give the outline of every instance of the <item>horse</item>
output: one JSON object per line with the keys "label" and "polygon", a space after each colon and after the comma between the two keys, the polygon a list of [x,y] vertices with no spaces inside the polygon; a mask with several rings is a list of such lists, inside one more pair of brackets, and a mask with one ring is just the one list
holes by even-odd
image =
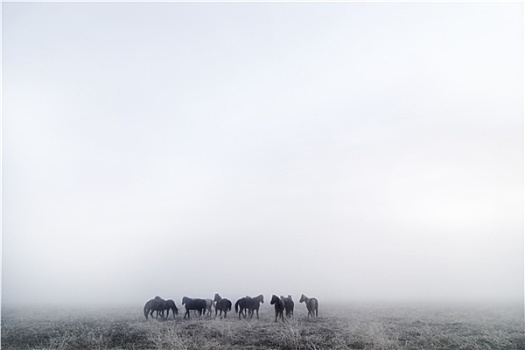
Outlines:
{"label": "horse", "polygon": [[156,316],[158,319],[159,313],[159,312],[164,310],[164,306],[165,300],[161,298],[157,295],[155,298],[148,301],[146,303],[143,310],[145,318],[148,319],[148,314],[150,315],[149,316],[153,317],[153,312],[157,310],[157,314]]}
{"label": "horse", "polygon": [[241,314],[245,319],[246,316],[245,309],[247,309],[247,305],[248,305],[251,299],[251,297],[247,296],[237,300],[237,302],[235,304],[235,312],[238,313],[239,313],[239,319],[241,318]]}
{"label": "horse", "polygon": [[207,314],[210,318],[211,317],[212,309],[212,307],[214,303],[215,302],[210,299],[205,299],[206,303],[206,308]]}
{"label": "horse", "polygon": [[294,307],[294,303],[291,295],[288,295],[288,297],[281,296],[281,300],[283,301],[285,308],[285,312],[287,317],[292,317],[293,315]]}
{"label": "horse", "polygon": [[239,315],[239,320],[241,319],[241,315],[245,318],[246,318],[246,314],[244,310],[248,308],[249,299],[251,299],[251,297],[247,296],[246,297],[239,299],[235,304],[235,310],[236,314],[238,311]]}
{"label": "horse", "polygon": [[224,311],[224,318],[228,317],[227,316],[227,311],[231,311],[232,303],[231,301],[225,298],[221,298],[219,294],[217,292],[214,297],[214,302],[216,302],[215,307],[215,319],[217,316],[217,311],[219,311],[219,315],[222,320],[222,314]]}
{"label": "horse", "polygon": [[174,301],[170,299],[169,299],[165,301],[164,302],[162,308],[163,306],[163,308],[161,312],[162,317],[164,317],[163,314],[164,310],[168,310],[167,311],[166,319],[169,318],[170,309],[171,311],[172,309],[172,313],[175,320],[175,315],[178,315],[178,309]]}
{"label": "horse", "polygon": [[[214,302],[210,299],[204,299],[206,302],[206,310],[204,311],[204,315],[207,316],[211,317],[212,309]],[[194,315],[197,315],[198,310],[193,310]]]}
{"label": "horse", "polygon": [[184,320],[186,317],[190,318],[190,310],[197,310],[199,314],[200,317],[204,311],[205,313],[206,307],[206,300],[202,299],[192,299],[187,297],[183,297],[182,302],[183,305],[185,305],[186,311],[184,316]]}
{"label": "horse", "polygon": [[318,317],[318,300],[315,298],[309,298],[302,294],[300,299],[300,303],[305,302],[308,312],[308,317],[312,316],[313,317],[314,317],[314,313],[316,318]]}
{"label": "horse", "polygon": [[278,316],[284,322],[283,312],[285,308],[285,304],[284,303],[280,298],[275,295],[272,295],[272,298],[270,304],[274,305],[275,309],[275,322],[277,322]]}
{"label": "horse", "polygon": [[236,302],[235,307],[235,311],[240,313],[239,314],[239,320],[241,316],[242,313],[244,318],[247,314],[243,314],[244,310],[248,310],[248,313],[252,319],[254,311],[257,313],[257,319],[259,319],[259,311],[260,303],[264,303],[264,299],[263,295],[259,295],[259,296],[253,298],[248,296],[240,299]]}

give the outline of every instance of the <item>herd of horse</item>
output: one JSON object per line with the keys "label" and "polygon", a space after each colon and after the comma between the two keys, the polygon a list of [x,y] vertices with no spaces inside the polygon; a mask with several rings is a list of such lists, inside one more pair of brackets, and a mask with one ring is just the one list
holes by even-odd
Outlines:
{"label": "herd of horse", "polygon": [[[229,299],[223,298],[218,294],[215,294],[214,299],[205,299],[182,297],[182,303],[186,310],[183,319],[190,318],[190,310],[199,316],[207,316],[211,317],[212,312],[212,308],[215,308],[215,319],[218,313],[221,319],[227,317],[227,312],[232,310],[232,303]],[[153,299],[147,301],[144,307],[144,315],[146,319],[154,317],[156,311],[156,318],[169,318],[170,310],[175,320],[175,315],[178,315],[178,309],[174,301],[170,299],[166,300],[158,296]],[[247,296],[239,299],[235,304],[235,311],[238,315],[239,319],[248,317],[252,318],[255,313],[258,320],[260,304],[264,303],[264,298],[262,294],[255,297]],[[294,307],[294,302],[291,295],[287,297],[273,295],[269,304],[274,305],[275,313],[275,323],[280,318],[283,322],[285,314],[288,318],[293,317]],[[309,298],[302,294],[299,302],[305,304],[308,311],[308,317],[318,317],[318,302],[316,298]],[[166,317],[163,313],[166,312]]]}

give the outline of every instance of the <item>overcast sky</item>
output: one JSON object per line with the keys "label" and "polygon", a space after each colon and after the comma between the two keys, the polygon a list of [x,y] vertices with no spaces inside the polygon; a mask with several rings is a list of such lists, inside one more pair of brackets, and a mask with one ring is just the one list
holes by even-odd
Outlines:
{"label": "overcast sky", "polygon": [[157,295],[178,300],[183,296],[211,298],[216,291],[233,300],[245,295],[304,294],[324,300],[523,300],[524,270],[523,142],[524,70],[523,3],[286,3],[132,3],[110,4],[80,3],[3,3],[3,206],[2,299],[4,304],[31,302],[52,303],[142,302]]}

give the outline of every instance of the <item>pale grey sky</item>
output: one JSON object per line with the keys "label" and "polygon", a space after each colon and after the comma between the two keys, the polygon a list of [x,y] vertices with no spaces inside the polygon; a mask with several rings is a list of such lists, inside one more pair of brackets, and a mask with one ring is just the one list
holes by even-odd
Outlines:
{"label": "pale grey sky", "polygon": [[217,292],[233,300],[243,295],[308,294],[322,299],[373,300],[523,300],[523,105],[523,4],[519,3],[219,3],[119,3],[3,3],[3,241],[2,302],[141,302],[158,294],[179,300],[183,295],[205,297]]}

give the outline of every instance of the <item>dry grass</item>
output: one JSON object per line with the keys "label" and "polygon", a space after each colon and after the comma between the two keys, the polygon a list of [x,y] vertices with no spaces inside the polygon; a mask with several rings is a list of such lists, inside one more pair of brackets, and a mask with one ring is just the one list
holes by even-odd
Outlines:
{"label": "dry grass", "polygon": [[77,309],[59,310],[42,309],[34,311],[26,309],[2,308],[2,349],[506,349],[525,349],[523,307],[475,308],[388,306],[349,305],[342,308],[323,306],[318,320],[307,319],[301,304],[296,309],[296,318],[274,324],[273,311],[267,306],[261,310],[261,320],[238,320],[233,313],[227,320],[214,319],[170,320],[166,321],[144,320],[140,305],[136,308],[119,308],[102,311]]}

